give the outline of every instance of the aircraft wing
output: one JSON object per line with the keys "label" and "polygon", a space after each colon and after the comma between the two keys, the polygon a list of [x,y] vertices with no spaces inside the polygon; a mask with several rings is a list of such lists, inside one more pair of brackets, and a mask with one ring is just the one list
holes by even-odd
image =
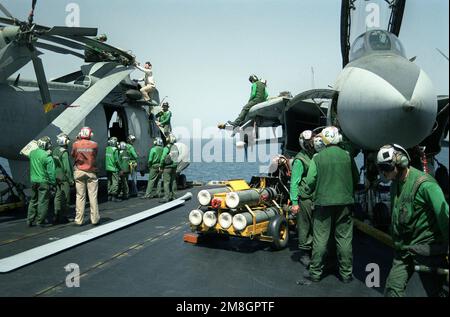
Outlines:
{"label": "aircraft wing", "polygon": [[290,110],[292,108],[296,108],[300,104],[309,100],[313,101],[316,99],[332,99],[336,96],[338,92],[334,90],[330,89],[313,89],[311,90],[305,91],[297,95],[293,98],[290,101],[287,108],[286,107],[286,111]]}
{"label": "aircraft wing", "polygon": [[37,139],[43,136],[54,136],[62,132],[68,134],[75,134],[71,132],[78,128],[81,128],[85,118],[118,84],[134,70],[134,67],[117,66],[91,87],[70,105],[56,118],[34,138]]}
{"label": "aircraft wing", "polygon": [[328,106],[323,100],[333,100],[338,93],[337,91],[330,89],[312,89],[298,94],[288,102],[284,115],[284,132],[285,140],[282,149],[282,153],[286,155],[295,155],[300,149],[298,137],[301,132],[308,129],[313,130],[318,127],[326,125]]}
{"label": "aircraft wing", "polygon": [[245,121],[254,121],[257,127],[273,127],[282,126],[283,132],[283,140],[281,140],[282,145],[281,149],[283,154],[291,155],[296,153],[300,150],[298,140],[299,133],[307,129],[314,129],[321,126],[325,126],[328,112],[328,107],[324,100],[329,100],[332,102],[339,93],[331,89],[314,89],[300,93],[293,98],[284,96],[277,97],[256,105],[250,109]]}
{"label": "aircraft wing", "polygon": [[258,104],[252,107],[249,112],[245,120],[254,120],[258,122],[258,127],[270,127],[278,125],[282,122],[283,117],[283,113],[290,98],[284,97],[277,97]]}

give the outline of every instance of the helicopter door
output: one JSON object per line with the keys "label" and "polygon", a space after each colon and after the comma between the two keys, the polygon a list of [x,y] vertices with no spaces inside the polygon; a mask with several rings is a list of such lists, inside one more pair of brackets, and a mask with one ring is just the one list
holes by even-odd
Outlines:
{"label": "helicopter door", "polygon": [[123,108],[121,107],[108,106],[104,106],[107,121],[108,131],[108,138],[113,136],[117,137],[118,141],[126,141],[127,133],[128,130],[127,125],[127,117],[125,112]]}

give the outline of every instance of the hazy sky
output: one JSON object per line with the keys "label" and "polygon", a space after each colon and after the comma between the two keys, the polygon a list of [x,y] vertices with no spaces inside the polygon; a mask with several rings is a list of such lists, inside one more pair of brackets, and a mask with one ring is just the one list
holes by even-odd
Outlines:
{"label": "hazy sky", "polygon": [[[137,0],[133,1],[117,0],[38,0],[35,12],[35,22],[48,26],[65,25],[67,4],[74,3],[80,7],[80,26],[98,27],[100,33],[108,33],[108,43],[132,51],[140,62],[151,61],[161,98],[167,95],[173,111],[173,125],[191,128],[194,117],[200,119],[203,126],[212,126],[229,119],[234,119],[248,99],[250,91],[249,75],[254,73],[268,80],[269,95],[274,96],[281,91],[290,90],[293,95],[313,87],[311,68],[314,67],[314,88],[325,88],[333,83],[341,68],[340,41],[340,0]],[[448,55],[449,21],[449,0],[415,0],[407,2],[400,37],[408,56],[418,56],[416,62],[430,77],[435,85],[437,94],[448,94],[448,63],[434,48],[439,48]],[[43,58],[48,79],[54,78],[78,69],[82,61],[74,57],[48,53]],[[26,19],[31,6],[31,0],[0,0],[18,19]],[[34,78],[29,64],[22,72],[23,78]],[[141,77],[142,73],[136,71],[131,77]],[[385,4],[384,0],[372,1]]]}

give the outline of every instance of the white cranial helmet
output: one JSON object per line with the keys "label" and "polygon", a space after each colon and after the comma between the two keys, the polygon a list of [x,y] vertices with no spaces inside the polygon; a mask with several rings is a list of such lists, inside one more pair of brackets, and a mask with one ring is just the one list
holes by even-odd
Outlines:
{"label": "white cranial helmet", "polygon": [[67,134],[63,133],[59,134],[58,134],[56,138],[56,143],[60,146],[67,146],[69,144],[70,140]]}
{"label": "white cranial helmet", "polygon": [[49,150],[51,146],[51,141],[50,137],[46,136],[44,136],[39,139],[38,139],[37,143],[38,147],[44,150]]}
{"label": "white cranial helmet", "polygon": [[322,138],[321,134],[318,134],[318,135],[314,137],[314,148],[317,153],[318,153],[326,147],[326,146],[323,141]]}
{"label": "white cranial helmet", "polygon": [[127,142],[129,143],[133,143],[136,139],[136,137],[134,135],[130,134],[127,138]]}
{"label": "white cranial helmet", "polygon": [[342,140],[342,136],[337,128],[333,126],[331,126],[324,128],[321,133],[322,139],[325,145],[329,145],[331,144],[335,145],[341,142]]}
{"label": "white cranial helmet", "polygon": [[163,140],[161,138],[157,137],[156,137],[153,142],[154,145],[157,146],[163,146]]}
{"label": "white cranial helmet", "polygon": [[396,166],[404,168],[408,167],[411,159],[407,151],[401,146],[397,144],[389,144],[380,148],[377,154],[377,165],[380,170],[388,171],[391,170]]}
{"label": "white cranial helmet", "polygon": [[173,143],[177,142],[177,140],[175,136],[176,135],[170,134],[168,137],[167,142],[171,144],[175,144]]}
{"label": "white cranial helmet", "polygon": [[119,144],[119,149],[122,150],[126,150],[127,146],[127,143],[123,141],[122,140]]}
{"label": "white cranial helmet", "polygon": [[108,145],[113,147],[117,147],[118,140],[117,137],[113,137],[115,136],[111,137],[110,138],[108,141]]}
{"label": "white cranial helmet", "polygon": [[313,132],[310,130],[306,130],[299,134],[299,143],[302,149],[306,151],[310,150],[310,142],[313,137]]}

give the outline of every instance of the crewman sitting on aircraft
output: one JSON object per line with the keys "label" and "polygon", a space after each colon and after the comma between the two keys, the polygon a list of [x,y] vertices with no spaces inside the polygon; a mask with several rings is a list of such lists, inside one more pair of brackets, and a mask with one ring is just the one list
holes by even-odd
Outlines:
{"label": "crewman sitting on aircraft", "polygon": [[171,130],[171,117],[172,113],[168,110],[169,108],[169,103],[165,101],[162,105],[162,111],[161,111],[157,114],[156,115],[156,124],[161,128],[163,132],[165,137],[166,137],[170,134]]}
{"label": "crewman sitting on aircraft", "polygon": [[292,206],[291,211],[297,218],[298,244],[300,251],[300,262],[306,267],[308,267],[310,260],[310,254],[312,247],[313,238],[312,233],[312,194],[307,194],[304,189],[306,176],[308,172],[309,165],[313,155],[315,153],[313,141],[315,133],[310,130],[304,130],[299,137],[299,141],[301,148],[300,152],[295,157],[292,166],[292,170],[290,188],[290,198],[292,202]]}
{"label": "crewman sitting on aircraft", "polygon": [[[407,283],[414,272],[416,265],[432,269],[441,268],[448,268],[449,226],[449,208],[441,188],[432,176],[410,166],[410,158],[408,152],[398,144],[390,144],[382,147],[377,153],[377,168],[386,180],[391,180],[391,197],[392,237],[394,244],[394,257],[392,267],[386,281],[385,296],[391,297],[404,296]],[[434,272],[419,272],[420,277],[427,295],[431,297],[441,296],[445,275],[439,275]]]}
{"label": "crewman sitting on aircraft", "polygon": [[[268,93],[267,93],[265,84],[259,80],[257,76],[253,74],[249,78],[249,80],[252,84],[251,90],[251,94],[248,103],[242,108],[241,112],[235,121],[228,121],[227,123],[232,126],[237,127],[243,124],[246,116],[252,107],[257,104],[266,101],[268,97]],[[219,125],[220,128],[224,125]]]}
{"label": "crewman sitting on aircraft", "polygon": [[144,85],[140,90],[145,101],[150,101],[150,97],[155,89],[156,89],[155,81],[153,77],[152,64],[148,61],[144,64],[144,68],[139,65],[141,64],[136,62],[135,65],[138,69],[144,72],[144,77],[139,81],[144,81]]}
{"label": "crewman sitting on aircraft", "polygon": [[120,167],[119,176],[120,181],[119,182],[119,188],[118,195],[124,200],[128,200],[129,196],[128,177],[130,173],[130,158],[129,154],[127,150],[127,146],[126,142],[121,141],[119,145],[119,163]]}
{"label": "crewman sitting on aircraft", "polygon": [[[85,62],[101,62],[109,59],[109,55],[99,48],[98,48],[94,46],[86,45],[85,54]],[[95,38],[94,39],[101,43],[107,42],[107,38],[106,34],[101,34],[101,35]]]}
{"label": "crewman sitting on aircraft", "polygon": [[38,144],[38,148],[30,152],[29,158],[30,160],[31,197],[28,207],[27,223],[30,227],[34,225],[34,221],[37,219],[37,224],[43,227],[47,225],[46,220],[49,205],[50,195],[50,187],[56,185],[55,172],[55,167],[53,159],[50,153],[51,142],[49,136],[44,136],[39,139],[37,143]]}

